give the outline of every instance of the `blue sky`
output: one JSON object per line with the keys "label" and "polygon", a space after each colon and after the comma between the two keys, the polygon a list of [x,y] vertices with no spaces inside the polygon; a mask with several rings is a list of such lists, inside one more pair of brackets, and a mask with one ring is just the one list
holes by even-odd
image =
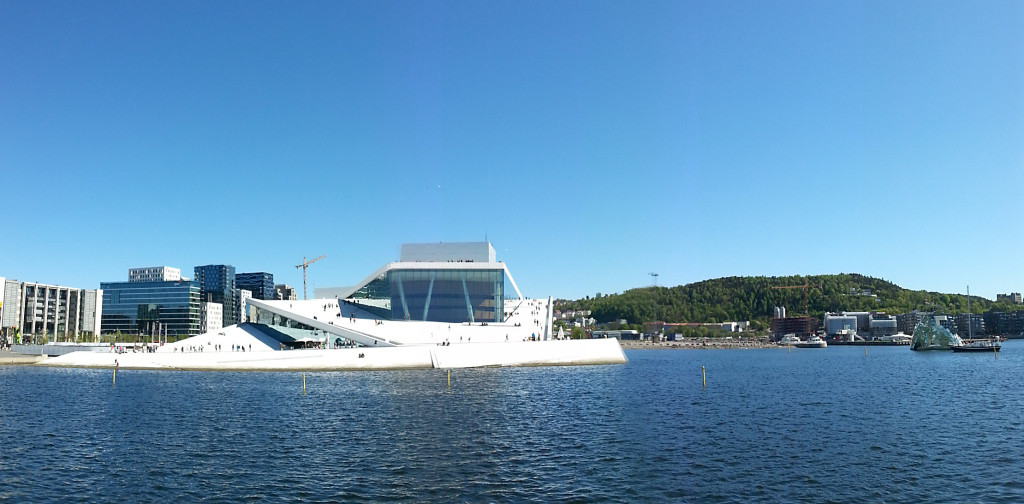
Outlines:
{"label": "blue sky", "polygon": [[575,298],[648,285],[655,271],[662,286],[725,276],[857,273],[881,277],[908,288],[983,295],[1023,290],[1021,202],[1024,179],[1024,3],[1015,1],[653,2],[0,2],[0,236],[0,276],[86,288],[126,278],[129,267],[170,265],[189,273],[197,264],[230,263],[240,271],[267,271],[301,289],[301,258],[329,255],[309,269],[310,288],[353,284],[397,255],[401,242],[490,240],[527,295]]}

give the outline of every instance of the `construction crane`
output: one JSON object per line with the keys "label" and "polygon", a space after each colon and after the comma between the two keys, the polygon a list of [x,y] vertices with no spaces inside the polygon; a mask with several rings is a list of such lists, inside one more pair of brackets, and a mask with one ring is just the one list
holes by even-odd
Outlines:
{"label": "construction crane", "polygon": [[298,269],[300,267],[303,271],[303,299],[306,300],[307,298],[307,279],[306,270],[309,265],[314,263],[326,257],[326,253],[314,259],[307,261],[304,256],[302,264],[294,266]]}
{"label": "construction crane", "polygon": [[823,286],[820,284],[815,285],[813,284],[809,284],[806,276],[805,279],[805,284],[801,285],[789,286],[782,286],[772,287],[770,288],[778,290],[783,289],[803,289],[804,291],[805,310],[804,311],[805,316],[809,316],[808,305],[808,289],[813,288],[820,288]]}

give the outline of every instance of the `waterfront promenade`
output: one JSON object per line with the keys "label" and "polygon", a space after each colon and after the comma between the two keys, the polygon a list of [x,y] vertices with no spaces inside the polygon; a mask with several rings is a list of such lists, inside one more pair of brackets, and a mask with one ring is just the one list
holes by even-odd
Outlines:
{"label": "waterfront promenade", "polygon": [[46,359],[46,356],[32,355],[26,355],[14,353],[7,350],[0,350],[0,365],[23,365],[34,364]]}

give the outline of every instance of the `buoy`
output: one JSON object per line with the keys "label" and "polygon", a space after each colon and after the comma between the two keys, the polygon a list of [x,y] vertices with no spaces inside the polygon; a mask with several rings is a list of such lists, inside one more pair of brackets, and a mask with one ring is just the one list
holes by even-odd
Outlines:
{"label": "buoy", "polygon": [[450,387],[450,370],[451,369],[447,370],[447,385],[449,389]]}
{"label": "buoy", "polygon": [[866,357],[867,355],[866,346],[864,346],[864,353]]}
{"label": "buoy", "polygon": [[705,368],[706,367],[702,366],[702,387],[706,387],[706,377]]}
{"label": "buoy", "polygon": [[307,393],[306,392],[305,378],[305,374],[303,372],[302,377],[302,384],[303,394]]}
{"label": "buoy", "polygon": [[116,369],[117,368],[113,369],[112,378],[112,384],[116,384]]}

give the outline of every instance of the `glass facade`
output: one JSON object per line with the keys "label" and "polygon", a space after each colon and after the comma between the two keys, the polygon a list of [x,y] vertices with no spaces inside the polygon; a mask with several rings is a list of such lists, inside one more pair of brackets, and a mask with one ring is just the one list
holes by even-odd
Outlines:
{"label": "glass facade", "polygon": [[933,316],[928,315],[922,318],[918,323],[914,330],[911,346],[911,350],[949,349],[952,345],[961,345],[963,340],[938,323]]}
{"label": "glass facade", "polygon": [[395,320],[414,320],[456,323],[471,322],[499,322],[506,318],[504,297],[509,291],[513,297],[518,297],[511,287],[503,269],[399,269],[390,270],[361,288],[346,300],[384,319]]}
{"label": "glass facade", "polygon": [[276,313],[253,306],[252,311],[252,323],[262,326],[262,330],[287,346],[292,347],[302,346],[303,342],[310,341],[326,341],[331,337],[326,333]]}
{"label": "glass facade", "polygon": [[179,281],[177,282],[120,282],[100,283],[103,290],[103,308],[101,320],[101,332],[106,334],[120,332],[126,334],[148,334],[152,329],[154,322],[159,322],[165,329],[167,335],[174,336],[196,335],[200,333],[200,292],[197,282]]}
{"label": "glass facade", "polygon": [[194,281],[198,284],[201,294],[201,301],[220,303],[223,308],[223,317],[222,328],[239,323],[238,303],[235,297],[236,282],[235,267],[228,265],[207,265],[194,267]]}
{"label": "glass facade", "polygon": [[273,274],[264,272],[257,272],[253,273],[239,273],[235,275],[236,288],[241,289],[249,290],[255,299],[271,300],[275,299],[275,294]]}

